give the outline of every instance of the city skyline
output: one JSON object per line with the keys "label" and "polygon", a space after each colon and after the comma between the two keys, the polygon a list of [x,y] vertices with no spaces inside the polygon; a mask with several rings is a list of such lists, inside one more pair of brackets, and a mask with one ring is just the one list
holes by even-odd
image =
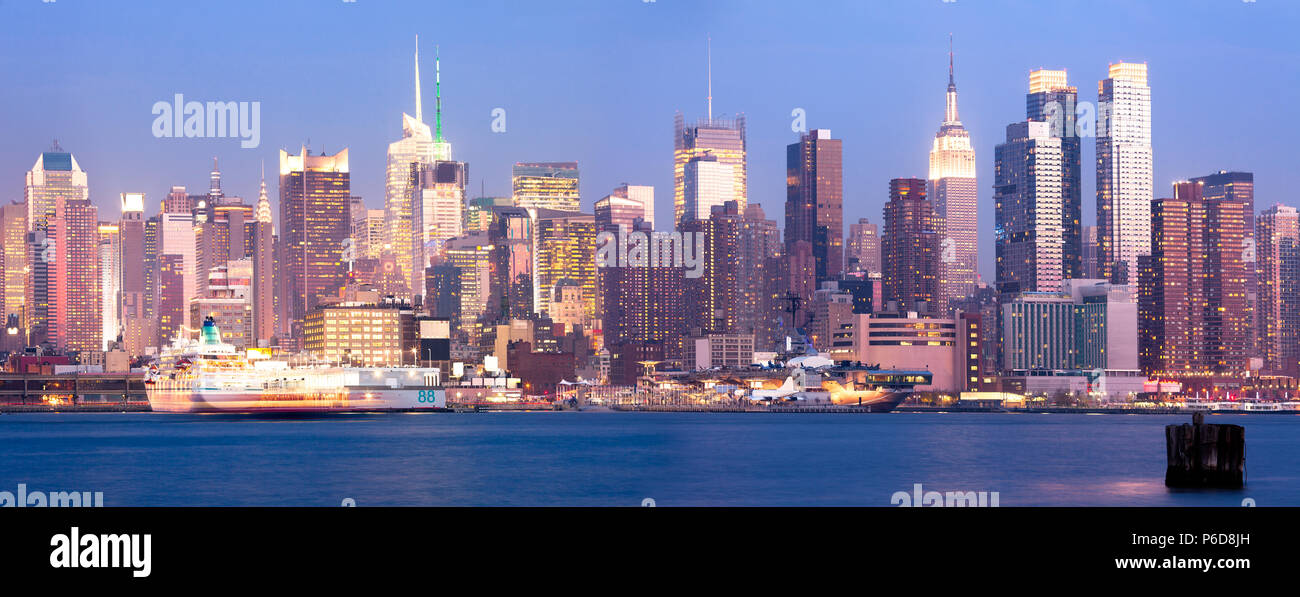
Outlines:
{"label": "city skyline", "polygon": [[[1294,201],[1281,190],[1297,183],[1267,135],[1231,135],[1219,131],[1259,131],[1282,106],[1291,50],[1264,34],[1244,42],[1210,32],[1193,45],[1178,38],[1182,25],[1207,18],[1266,31],[1293,7],[1213,5],[1168,12],[1153,7],[1105,5],[1088,11],[1051,5],[1041,11],[1055,22],[1080,22],[1095,10],[1113,10],[1131,18],[1107,30],[1052,29],[1053,50],[1025,54],[999,41],[1010,34],[1032,46],[1038,33],[995,22],[1000,11],[958,3],[918,7],[847,8],[851,17],[833,25],[810,61],[787,42],[765,48],[745,32],[779,17],[787,5],[752,3],[737,11],[720,2],[704,5],[705,17],[685,28],[665,26],[685,9],[668,3],[599,6],[573,27],[585,31],[582,43],[544,45],[542,58],[589,66],[582,75],[545,77],[508,49],[536,45],[530,17],[553,20],[534,7],[507,5],[520,18],[492,26],[401,31],[374,45],[336,49],[294,43],[298,34],[288,33],[216,55],[165,38],[147,55],[159,68],[128,81],[104,80],[94,102],[73,93],[100,61],[143,59],[143,49],[126,46],[96,57],[89,51],[95,35],[75,36],[79,30],[124,17],[95,6],[69,2],[51,6],[5,6],[14,15],[4,38],[10,56],[20,56],[23,42],[53,46],[50,52],[10,66],[11,79],[29,91],[0,101],[0,109],[31,116],[11,119],[10,141],[0,153],[7,179],[15,179],[55,137],[90,173],[92,202],[115,220],[116,198],[123,192],[146,192],[148,214],[173,184],[201,190],[208,158],[221,157],[227,195],[255,197],[259,163],[310,138],[312,152],[351,149],[355,191],[372,209],[383,206],[384,147],[400,134],[394,114],[414,111],[410,71],[413,36],[420,32],[443,55],[445,138],[458,146],[457,158],[475,165],[466,196],[508,196],[509,170],[516,161],[577,161],[583,172],[581,210],[622,182],[658,186],[658,228],[665,228],[671,177],[669,121],[678,110],[690,120],[703,114],[710,93],[716,118],[746,115],[748,199],[775,214],[783,198],[783,148],[799,138],[791,129],[791,110],[805,110],[807,129],[830,128],[845,141],[844,219],[880,218],[885,180],[924,175],[934,120],[941,119],[947,32],[953,32],[962,68],[962,120],[975,144],[980,207],[981,275],[992,282],[991,155],[1005,125],[1022,119],[1024,76],[1036,68],[1064,68],[1081,91],[1079,101],[1095,102],[1094,82],[1106,78],[1106,65],[1122,60],[1149,64],[1156,195],[1173,181],[1225,169],[1257,172],[1258,207]],[[233,139],[157,139],[150,135],[148,107],[179,92],[198,101],[261,101],[261,147],[243,150]],[[390,14],[388,8],[343,5],[304,12],[304,29],[317,33],[348,24],[372,25]],[[579,54],[604,19],[637,28],[640,47],[617,44],[602,60]],[[1187,93],[1185,80],[1228,69],[1257,83],[1237,96]],[[336,76],[339,71],[358,79],[330,99],[303,103],[303,92],[284,82],[305,76]],[[172,6],[164,16],[142,7],[122,12],[165,28],[174,21],[202,22],[211,9]],[[842,33],[852,22],[864,26],[892,15],[922,20],[868,42]],[[590,94],[629,72],[642,73],[627,94]],[[1094,224],[1093,177],[1084,165],[1084,225]],[[905,80],[887,99],[861,93],[879,80]],[[449,13],[479,26],[491,11],[454,7]],[[826,84],[809,87],[785,85],[798,65],[801,78],[821,75]],[[492,109],[505,108],[506,133],[491,132]],[[712,37],[712,91],[707,90],[705,49]],[[809,6],[810,20],[846,6]],[[254,22],[234,37],[257,36],[263,26]],[[894,61],[869,60],[881,48],[890,48]],[[1093,161],[1092,141],[1084,140],[1082,162]],[[35,73],[51,70],[57,75],[40,84]],[[590,129],[566,136],[580,119]],[[458,30],[489,33],[469,40]],[[268,54],[284,56],[271,64],[259,59]],[[13,189],[0,200],[20,199]]]}

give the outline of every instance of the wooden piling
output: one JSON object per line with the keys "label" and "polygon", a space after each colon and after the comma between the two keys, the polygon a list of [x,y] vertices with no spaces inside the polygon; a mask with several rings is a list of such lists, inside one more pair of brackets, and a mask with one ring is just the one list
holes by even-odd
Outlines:
{"label": "wooden piling", "polygon": [[1241,488],[1245,481],[1245,454],[1244,429],[1241,425],[1218,424],[1204,424],[1204,413],[1194,413],[1192,424],[1166,425],[1167,465],[1165,484],[1169,487],[1188,488],[1206,487],[1223,488]]}

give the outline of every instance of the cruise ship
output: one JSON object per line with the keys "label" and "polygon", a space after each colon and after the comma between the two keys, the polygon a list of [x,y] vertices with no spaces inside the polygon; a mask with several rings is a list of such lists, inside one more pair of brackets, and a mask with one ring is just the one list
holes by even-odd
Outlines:
{"label": "cruise ship", "polygon": [[382,368],[372,367],[294,366],[286,361],[263,358],[255,351],[245,352],[221,340],[219,329],[209,317],[204,323],[198,340],[177,340],[164,353],[160,364],[151,368],[145,380],[147,394],[152,411],[175,413],[273,413],[362,412],[438,410],[446,409],[446,398],[438,368],[404,367]]}

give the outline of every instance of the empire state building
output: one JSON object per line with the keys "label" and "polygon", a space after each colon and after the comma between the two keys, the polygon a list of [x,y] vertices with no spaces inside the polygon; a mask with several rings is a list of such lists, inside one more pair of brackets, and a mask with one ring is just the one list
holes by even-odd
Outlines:
{"label": "empire state building", "polygon": [[950,38],[949,73],[944,120],[936,135],[930,155],[927,193],[933,202],[936,215],[941,223],[939,306],[942,312],[951,301],[973,295],[976,283],[978,263],[978,199],[975,158],[969,135],[959,117]]}

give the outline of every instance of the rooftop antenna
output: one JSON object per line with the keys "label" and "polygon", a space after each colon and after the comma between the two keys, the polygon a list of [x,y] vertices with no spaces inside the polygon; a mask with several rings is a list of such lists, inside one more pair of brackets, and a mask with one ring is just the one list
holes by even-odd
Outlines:
{"label": "rooftop antenna", "polygon": [[418,37],[416,33],[415,66],[415,110],[416,112],[415,117],[418,122],[422,122],[422,105],[419,68]]}
{"label": "rooftop antenna", "polygon": [[707,74],[708,86],[707,105],[708,119],[712,122],[712,89],[711,66],[711,36],[706,36],[707,48]]}
{"label": "rooftop antenna", "polygon": [[949,46],[950,44],[949,53],[950,62],[949,69],[949,89],[951,90],[955,89],[953,57],[952,33],[949,33]]}
{"label": "rooftop antenna", "polygon": [[436,129],[435,142],[442,142],[441,109],[440,82],[440,45],[435,45],[435,84],[436,106]]}

